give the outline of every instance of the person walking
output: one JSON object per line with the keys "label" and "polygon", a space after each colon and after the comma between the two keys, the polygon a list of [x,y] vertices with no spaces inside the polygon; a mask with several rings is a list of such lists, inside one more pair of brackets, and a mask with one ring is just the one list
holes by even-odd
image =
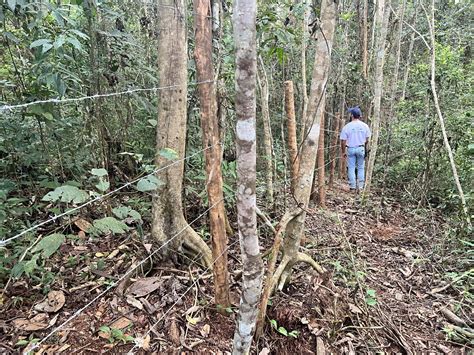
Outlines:
{"label": "person walking", "polygon": [[[371,134],[369,126],[361,120],[362,113],[359,106],[354,106],[347,111],[351,114],[351,121],[343,127],[340,135],[341,145],[341,151],[346,159],[347,157],[348,177],[350,190],[363,189],[364,187],[365,175],[365,160],[367,149],[367,144]],[[357,169],[357,178],[356,175],[356,167]]]}

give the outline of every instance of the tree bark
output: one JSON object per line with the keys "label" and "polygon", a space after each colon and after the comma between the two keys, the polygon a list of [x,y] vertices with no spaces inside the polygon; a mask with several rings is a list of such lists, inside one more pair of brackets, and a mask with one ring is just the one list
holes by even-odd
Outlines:
{"label": "tree bark", "polygon": [[302,27],[302,37],[301,60],[302,89],[303,93],[302,98],[302,114],[300,124],[300,141],[302,141],[305,134],[305,124],[307,115],[308,99],[307,88],[306,65],[306,51],[307,47],[308,27],[308,19],[309,15],[308,8],[306,0],[303,0],[304,8]]}
{"label": "tree bark", "polygon": [[294,90],[292,81],[287,81],[284,83],[285,93],[285,109],[287,118],[288,142],[288,149],[290,158],[291,176],[291,191],[294,192],[297,179],[299,165],[297,152],[298,150],[297,142],[296,123],[294,101]]}
{"label": "tree bark", "polygon": [[334,185],[334,181],[336,164],[338,148],[339,134],[341,119],[341,113],[338,113],[335,118],[334,120],[334,124],[333,129],[334,129],[333,136],[331,143],[330,154],[330,165],[329,182],[328,184],[331,189]]}
{"label": "tree bark", "polygon": [[221,314],[227,314],[225,309],[230,306],[228,268],[227,267],[227,239],[225,222],[226,218],[223,197],[223,184],[221,168],[221,150],[217,112],[216,82],[214,81],[214,72],[212,60],[212,33],[209,0],[194,0],[195,42],[195,56],[197,80],[203,83],[198,86],[203,142],[205,153],[208,200],[210,206],[215,206],[209,210],[212,254],[214,262],[213,275],[214,273],[215,302]]}
{"label": "tree bark", "polygon": [[390,14],[389,6],[385,7],[385,0],[378,0],[377,4],[376,19],[376,39],[375,54],[376,52],[375,62],[374,95],[374,113],[372,123],[372,128],[371,149],[367,166],[365,187],[364,192],[367,193],[370,191],[374,166],[377,153],[379,132],[380,128],[381,112],[381,104],[383,89],[383,69],[385,53],[385,42],[387,33]]}
{"label": "tree bark", "polygon": [[323,114],[321,118],[321,123],[322,131],[319,136],[317,155],[317,162],[316,166],[317,176],[313,180],[312,195],[314,199],[317,193],[317,200],[320,207],[326,208],[325,174],[325,164],[324,160],[325,146],[325,135],[324,131],[325,121],[325,115]]}
{"label": "tree bark", "polygon": [[[406,88],[408,80],[410,68],[411,59],[413,51],[415,40],[415,36],[416,32],[412,31],[410,39],[410,41],[405,68],[403,83],[401,98],[401,100],[405,100],[406,92]],[[416,22],[417,12],[416,6],[415,8],[413,20],[413,26]]]}
{"label": "tree bark", "polygon": [[242,293],[233,344],[233,354],[249,354],[254,331],[259,299],[262,285],[263,268],[256,226],[256,132],[255,126],[256,106],[255,92],[257,63],[256,52],[256,0],[236,0],[234,4],[233,20],[236,55],[236,70],[235,74],[236,84],[235,110],[237,119],[236,130],[237,162],[237,204],[239,235],[241,247],[243,268],[242,285]]}
{"label": "tree bark", "polygon": [[[310,96],[308,102],[308,114],[305,126],[308,131],[303,142],[299,157],[298,179],[294,193],[294,197],[296,205],[283,216],[273,246],[271,256],[268,262],[268,269],[265,288],[260,303],[260,311],[258,321],[258,334],[262,334],[266,311],[266,307],[271,293],[277,285],[280,290],[290,276],[293,266],[300,261],[310,264],[320,272],[324,270],[317,263],[308,256],[299,252],[300,243],[304,228],[306,209],[309,203],[310,197],[322,117],[324,113],[326,84],[328,79],[333,39],[336,22],[336,3],[332,0],[323,0],[321,6],[321,27],[318,31],[316,44],[315,59]],[[278,267],[274,269],[281,244],[283,248],[283,256]],[[281,237],[284,233],[285,238]]]}
{"label": "tree bark", "polygon": [[463,212],[469,226],[471,226],[470,217],[465,197],[459,178],[452,150],[449,141],[446,129],[443,115],[440,108],[436,85],[436,52],[435,29],[435,17],[434,13],[435,9],[435,1],[432,0],[431,9],[431,15],[429,18],[427,12],[426,14],[430,32],[431,44],[431,81],[430,79],[433,99],[436,110],[438,116],[443,137],[443,140],[449,159],[455,184],[460,198]]}
{"label": "tree bark", "polygon": [[[156,131],[156,151],[155,166],[162,166],[167,163],[166,159],[158,153],[163,149],[168,148],[177,153],[178,159],[184,159],[185,149],[187,110],[187,68],[186,17],[186,5],[184,0],[159,0],[158,26],[160,30],[158,34],[158,86],[166,86],[179,85],[179,87],[158,91],[158,115]],[[200,255],[204,263],[210,267],[212,263],[211,251],[202,239],[186,222],[183,214],[182,193],[182,183],[184,171],[184,160],[158,172],[155,176],[162,182],[153,194],[152,205],[152,237],[155,242],[162,246],[162,258],[177,257],[171,251],[180,251],[183,247],[194,253]]]}
{"label": "tree bark", "polygon": [[269,206],[273,206],[274,200],[273,175],[273,148],[269,108],[269,101],[268,80],[264,66],[263,60],[260,58],[261,75],[259,75],[257,70],[257,79],[259,86],[261,97],[261,112],[263,124],[263,138],[265,157],[264,156],[265,164],[266,194],[267,201]]}

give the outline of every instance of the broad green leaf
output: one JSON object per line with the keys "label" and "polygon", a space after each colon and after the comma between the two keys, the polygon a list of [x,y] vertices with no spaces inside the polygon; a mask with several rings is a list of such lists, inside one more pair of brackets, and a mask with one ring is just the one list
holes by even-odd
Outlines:
{"label": "broad green leaf", "polygon": [[277,330],[280,334],[287,336],[288,336],[288,334],[287,330],[283,327],[280,326]]}
{"label": "broad green leaf", "polygon": [[153,119],[149,119],[148,122],[149,122],[151,126],[156,127],[157,125],[157,120]]}
{"label": "broad green leaf", "polygon": [[33,48],[45,45],[46,44],[51,44],[51,41],[48,39],[38,39],[30,44],[30,48]]}
{"label": "broad green leaf", "polygon": [[299,334],[299,331],[295,330],[294,330],[290,332],[289,331],[288,335],[294,338],[297,338]]}
{"label": "broad green leaf", "polygon": [[103,192],[107,191],[109,189],[110,185],[109,181],[106,180],[101,178],[100,180],[95,186],[97,189]]}
{"label": "broad green leaf", "polygon": [[122,234],[129,230],[129,228],[124,222],[120,221],[113,217],[106,217],[101,219],[93,221],[93,229],[88,231],[97,234],[106,234],[110,232],[114,234]]}
{"label": "broad green leaf", "polygon": [[38,257],[39,259],[39,254],[34,254],[36,255],[33,255],[32,259],[28,261],[24,264],[24,272],[28,275],[30,276],[34,270],[38,267],[37,263]]}
{"label": "broad green leaf", "polygon": [[85,40],[88,40],[89,38],[90,37],[86,34],[78,30],[74,29],[70,30],[70,31],[75,34],[79,37]]}
{"label": "broad green leaf", "polygon": [[47,43],[43,44],[42,48],[42,52],[43,54],[50,50],[53,46],[51,43]]}
{"label": "broad green leaf", "polygon": [[78,39],[74,37],[67,37],[66,40],[68,42],[74,46],[78,51],[82,50],[82,46]]}
{"label": "broad green leaf", "polygon": [[40,241],[32,250],[33,253],[37,252],[41,252],[44,258],[48,258],[58,250],[61,245],[65,242],[65,236],[59,233],[55,233],[47,236],[40,240]]}
{"label": "broad green leaf", "polygon": [[98,168],[100,169],[93,169],[91,170],[91,174],[97,176],[101,177],[103,176],[107,176],[108,174],[107,170],[102,168]]}
{"label": "broad green leaf", "polygon": [[375,306],[377,303],[376,299],[372,298],[366,298],[366,300],[365,300],[367,305],[371,306]]}
{"label": "broad green leaf", "polygon": [[74,186],[67,185],[63,185],[48,193],[42,198],[42,201],[61,202],[70,203],[72,202],[76,204],[85,202],[89,196],[86,192]]}
{"label": "broad green leaf", "polygon": [[6,31],[8,32],[4,32],[4,35],[6,38],[14,43],[18,43],[20,42],[20,38],[19,40],[15,35],[10,32]]}
{"label": "broad green leaf", "polygon": [[278,328],[277,321],[275,319],[271,319],[270,322],[272,328],[276,329]]}
{"label": "broad green leaf", "polygon": [[122,206],[112,209],[113,214],[117,217],[117,218],[122,219],[129,217],[136,221],[140,221],[141,219],[141,215],[136,211],[126,206]]}
{"label": "broad green leaf", "polygon": [[160,186],[163,184],[158,178],[153,175],[150,175],[138,181],[137,185],[137,189],[142,192],[151,191],[155,190]]}
{"label": "broad green leaf", "polygon": [[170,148],[164,148],[159,152],[160,156],[161,156],[168,160],[174,160],[178,159],[178,153],[172,149]]}

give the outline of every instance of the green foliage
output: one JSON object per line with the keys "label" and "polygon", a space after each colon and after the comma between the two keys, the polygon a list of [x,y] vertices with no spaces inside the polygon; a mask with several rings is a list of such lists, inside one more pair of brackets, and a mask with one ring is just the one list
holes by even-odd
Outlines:
{"label": "green foliage", "polygon": [[275,319],[271,319],[270,322],[271,327],[274,329],[279,333],[287,337],[297,338],[299,334],[299,332],[295,330],[291,331],[289,331],[285,328],[281,326],[278,326],[277,322]]}
{"label": "green foliage", "polygon": [[366,304],[370,306],[374,306],[377,304],[376,291],[372,289],[367,289],[366,292],[365,300]]}
{"label": "green foliage", "polygon": [[110,328],[109,326],[102,326],[99,328],[99,332],[100,331],[106,335],[110,343],[122,342],[123,344],[129,343],[134,341],[134,338],[132,336],[124,334],[123,330],[114,328]]}
{"label": "green foliage", "polygon": [[137,190],[144,192],[153,191],[163,184],[157,177],[153,175],[150,175],[146,177],[139,180],[137,184]]}
{"label": "green foliage", "polygon": [[48,258],[58,250],[60,246],[64,243],[66,239],[64,235],[59,233],[55,233],[42,238],[40,241],[32,250],[32,253],[40,252],[43,258]]}
{"label": "green foliage", "polygon": [[113,217],[104,217],[104,218],[93,221],[93,227],[88,230],[88,233],[95,235],[102,235],[111,233],[114,234],[122,234],[126,232],[130,229],[124,222],[120,221]]}
{"label": "green foliage", "polygon": [[141,221],[141,214],[127,206],[121,206],[119,207],[113,208],[112,211],[115,216],[121,220],[125,219],[125,218],[129,217],[135,221]]}
{"label": "green foliage", "polygon": [[72,203],[76,204],[85,202],[89,196],[87,192],[78,188],[74,186],[67,185],[63,185],[46,194],[42,199],[43,201],[56,202]]}

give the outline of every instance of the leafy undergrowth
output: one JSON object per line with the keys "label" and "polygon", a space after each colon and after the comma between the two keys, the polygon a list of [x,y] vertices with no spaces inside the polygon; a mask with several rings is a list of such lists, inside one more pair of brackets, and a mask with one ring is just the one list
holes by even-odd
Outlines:
{"label": "leafy undergrowth", "polygon": [[[472,296],[468,287],[473,275],[462,255],[456,252],[458,245],[446,234],[449,229],[437,212],[416,211],[393,200],[375,198],[364,204],[358,196],[349,194],[338,187],[328,193],[328,209],[316,209],[308,216],[303,248],[329,270],[326,275],[319,275],[305,265],[298,265],[288,287],[271,298],[265,334],[256,343],[253,352],[259,354],[278,353],[316,354],[316,348],[336,353],[414,352],[465,352],[471,345]],[[226,310],[228,317],[218,314],[213,307],[211,274],[206,273],[184,255],[180,256],[180,266],[168,264],[147,264],[127,282],[111,289],[34,350],[44,353],[126,353],[139,343],[134,352],[156,352],[195,351],[201,353],[216,353],[230,351],[239,296],[239,274],[240,266],[238,244],[235,236],[230,238],[229,267],[231,274],[231,296],[234,307]],[[124,275],[133,264],[147,256],[147,250],[134,230],[118,235],[107,233],[99,239],[87,237],[76,223],[76,237],[67,239],[47,261],[44,272],[55,276],[47,287],[33,286],[31,280],[23,277],[11,283],[4,296],[0,319],[1,328],[0,347],[3,353],[14,353],[30,348]]]}

